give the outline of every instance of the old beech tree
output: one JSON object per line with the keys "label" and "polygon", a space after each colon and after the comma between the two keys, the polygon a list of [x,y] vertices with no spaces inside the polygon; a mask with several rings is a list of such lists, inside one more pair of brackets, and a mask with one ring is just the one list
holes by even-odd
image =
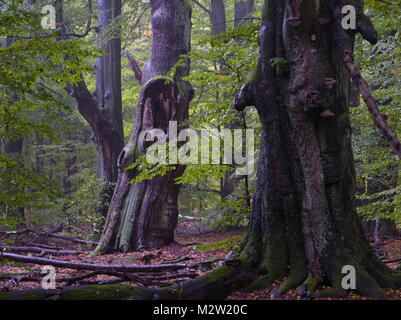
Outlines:
{"label": "old beech tree", "polygon": [[[356,291],[364,295],[382,296],[384,287],[401,287],[401,275],[393,272],[379,260],[366,239],[356,211],[354,192],[355,175],[351,145],[351,128],[349,115],[350,73],[361,91],[364,83],[354,68],[352,57],[355,33],[360,32],[364,38],[374,44],[377,40],[377,35],[370,21],[363,13],[363,4],[361,0],[339,0],[319,1],[309,0],[297,1],[300,5],[295,13],[291,1],[265,0],[260,35],[260,55],[257,69],[252,80],[242,88],[235,102],[235,107],[240,110],[249,105],[254,105],[259,113],[262,129],[257,185],[253,199],[251,219],[247,237],[232,259],[219,269],[203,277],[185,282],[180,288],[159,291],[160,297],[192,299],[221,298],[235,287],[261,288],[271,285],[273,281],[287,277],[276,294],[300,286],[306,294],[311,293],[320,282],[332,287],[328,294],[342,293],[342,268],[347,264],[356,268]],[[354,5],[357,12],[357,30],[344,30],[341,23],[343,18],[341,11],[344,5]],[[144,289],[140,295],[147,296],[150,292]],[[366,92],[361,92],[363,97],[367,96]],[[295,21],[298,15],[299,23]]]}
{"label": "old beech tree", "polygon": [[173,79],[169,79],[165,76],[190,49],[191,17],[191,7],[186,0],[150,0],[151,18],[153,36],[151,58],[143,68],[142,77],[143,86],[137,108],[134,127],[128,144],[122,151],[117,161],[119,175],[114,194],[111,201],[105,227],[95,254],[102,253],[115,249],[124,251],[159,248],[174,240],[174,231],[178,217],[178,207],[177,202],[180,185],[175,183],[175,179],[183,173],[184,167],[179,165],[162,176],[157,176],[152,179],[137,183],[131,183],[137,174],[135,169],[126,170],[141,155],[145,154],[147,146],[139,141],[141,132],[155,128],[163,130],[169,136],[169,121],[176,121],[179,127],[188,117],[188,109],[189,103],[193,96],[193,91],[188,82],[180,80],[189,73],[189,60],[178,68]]}
{"label": "old beech tree", "polygon": [[[363,232],[356,210],[354,194],[355,176],[351,143],[351,128],[349,116],[350,72],[361,91],[363,82],[352,67],[352,54],[355,32],[360,32],[364,38],[374,44],[377,40],[377,35],[369,20],[363,13],[363,4],[361,0],[336,0],[320,1],[320,8],[316,7],[319,1],[297,1],[300,5],[297,13],[292,12],[290,1],[274,0],[265,0],[260,35],[260,56],[256,72],[252,80],[243,87],[236,100],[236,108],[240,110],[249,105],[254,105],[259,113],[262,129],[257,185],[253,200],[251,220],[247,236],[232,260],[227,261],[226,265],[203,277],[189,281],[164,296],[195,299],[222,298],[234,287],[259,288],[269,286],[274,281],[287,277],[276,294],[300,286],[306,294],[311,293],[319,282],[333,287],[327,294],[342,293],[342,267],[350,264],[356,268],[356,291],[364,295],[382,296],[384,287],[401,287],[401,275],[395,273],[382,263],[371,248]],[[354,5],[357,12],[357,30],[346,30],[342,28],[342,7],[349,4]],[[281,64],[271,64],[273,58],[280,58]],[[299,23],[294,22],[295,13],[299,18]],[[365,98],[366,92],[361,92]]]}

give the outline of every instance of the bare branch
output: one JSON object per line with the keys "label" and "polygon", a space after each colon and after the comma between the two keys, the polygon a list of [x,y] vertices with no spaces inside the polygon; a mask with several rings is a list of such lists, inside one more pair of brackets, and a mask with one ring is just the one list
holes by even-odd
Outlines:
{"label": "bare branch", "polygon": [[193,4],[194,3],[209,14],[210,16],[211,12],[211,11],[204,6],[198,1],[196,0],[192,0]]}
{"label": "bare branch", "polygon": [[135,77],[140,84],[142,85],[142,72],[138,65],[138,64],[134,57],[132,55],[131,56],[127,50],[124,50],[123,54],[126,56],[129,62],[131,68],[135,75]]}
{"label": "bare branch", "polygon": [[381,114],[376,102],[372,95],[368,85],[355,65],[351,50],[344,50],[344,63],[346,67],[349,72],[354,83],[355,83],[365,102],[376,126],[382,133],[385,139],[387,140],[395,154],[401,159],[401,144],[397,137],[387,124],[385,116]]}

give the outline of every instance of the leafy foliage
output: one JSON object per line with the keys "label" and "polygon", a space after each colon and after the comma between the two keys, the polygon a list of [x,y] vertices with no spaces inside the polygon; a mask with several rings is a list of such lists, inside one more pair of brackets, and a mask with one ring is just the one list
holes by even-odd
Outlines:
{"label": "leafy foliage", "polygon": [[[361,105],[350,109],[353,129],[353,146],[357,175],[359,199],[362,204],[358,209],[360,213],[372,219],[380,217],[392,218],[400,223],[399,164],[400,159],[392,152],[374,124],[363,101]],[[356,57],[364,76],[374,91],[374,96],[379,105],[381,112],[386,115],[388,123],[392,130],[400,136],[401,130],[401,84],[400,80],[401,72],[400,29],[401,21],[400,16],[401,10],[400,6],[392,5],[377,1],[370,1],[368,9],[381,39],[373,48],[358,37],[356,48]]]}

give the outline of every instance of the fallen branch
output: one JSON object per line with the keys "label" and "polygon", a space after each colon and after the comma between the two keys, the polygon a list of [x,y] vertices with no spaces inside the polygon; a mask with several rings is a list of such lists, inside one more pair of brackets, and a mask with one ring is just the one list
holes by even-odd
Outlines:
{"label": "fallen branch", "polygon": [[162,262],[162,264],[177,263],[193,259],[194,258],[186,256],[182,256],[180,257],[175,259],[165,260]]}
{"label": "fallen branch", "polygon": [[382,133],[384,137],[388,142],[393,150],[398,156],[401,160],[401,144],[397,137],[393,132],[388,125],[386,121],[386,117],[382,114],[381,114],[376,102],[372,95],[368,85],[357,68],[354,61],[351,50],[344,50],[344,63],[346,67],[350,74],[353,81],[356,85],[372,116],[374,122],[376,126]]}
{"label": "fallen branch", "polygon": [[55,256],[72,255],[89,254],[92,252],[88,251],[83,251],[56,249],[48,249],[37,247],[12,246],[0,246],[0,251],[11,252],[23,252],[38,253],[42,255],[46,254],[57,255]]}
{"label": "fallen branch", "polygon": [[[79,283],[82,285],[91,285],[96,284],[100,285],[113,284],[124,282],[134,283],[144,285],[145,287],[152,286],[166,286],[185,281],[180,279],[188,278],[192,279],[197,277],[199,275],[194,272],[185,272],[147,277],[147,274],[142,274],[145,276],[143,277],[136,274],[129,274],[120,272],[106,271],[95,271],[88,273],[68,278],[57,278],[57,283],[65,283],[66,286],[70,286],[75,283]],[[35,282],[40,283],[44,276],[38,271],[29,273],[28,272],[14,273],[0,273],[0,280],[5,281],[12,281],[12,286],[17,287],[20,282]],[[86,280],[99,275],[107,275],[115,277],[120,279],[94,280]],[[163,281],[164,280],[175,280],[174,283]]]}
{"label": "fallen branch", "polygon": [[0,235],[1,234],[9,236],[18,235],[29,233],[33,233],[36,234],[40,236],[49,237],[65,240],[81,244],[90,245],[97,245],[97,242],[80,239],[69,236],[56,234],[45,231],[42,231],[29,228],[19,230],[15,231],[0,231]]}
{"label": "fallen branch", "polygon": [[24,234],[29,232],[29,229],[25,228],[24,229],[13,231],[4,231],[0,230],[0,234],[9,236],[13,235],[17,235]]}
{"label": "fallen branch", "polygon": [[8,253],[0,253],[0,259],[6,259],[12,261],[22,262],[35,264],[42,265],[50,265],[55,267],[79,270],[85,270],[100,271],[104,272],[109,271],[133,273],[140,272],[156,272],[173,271],[188,268],[188,266],[184,264],[176,264],[154,265],[123,265],[84,263],[57,260],[26,256]]}
{"label": "fallen branch", "polygon": [[[116,280],[119,282],[113,282],[116,283],[125,282],[138,283],[144,285],[150,285],[151,281],[145,280],[133,274],[128,275],[127,273],[116,272],[110,271],[102,272],[104,271],[95,271],[90,273],[82,275],[81,275],[67,279],[63,279],[60,281],[65,282],[66,282],[67,286],[68,286],[76,282],[84,283],[83,280],[102,274],[119,278],[122,280]],[[107,284],[102,282],[106,281],[117,281],[115,280],[102,280],[100,281],[95,281],[99,284]]]}
{"label": "fallen branch", "polygon": [[173,279],[190,278],[195,278],[199,276],[197,273],[193,272],[183,272],[185,273],[180,273],[165,275],[156,276],[152,276],[152,278],[147,278],[145,277],[142,279],[151,281],[151,280],[155,281],[156,280],[169,280]]}

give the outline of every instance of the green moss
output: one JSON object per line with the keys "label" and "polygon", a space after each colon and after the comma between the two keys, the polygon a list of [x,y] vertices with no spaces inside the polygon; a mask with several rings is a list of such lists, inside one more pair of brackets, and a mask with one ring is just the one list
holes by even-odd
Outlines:
{"label": "green moss", "polygon": [[1,293],[0,294],[0,300],[10,300],[11,298],[10,293],[8,292],[3,292]]}
{"label": "green moss", "polygon": [[263,275],[259,277],[254,281],[247,287],[247,290],[252,291],[267,288],[271,286],[274,282],[274,281],[278,280],[276,276],[273,274],[269,274],[271,273],[264,275]]}
{"label": "green moss", "polygon": [[161,290],[165,291],[167,294],[172,296],[173,297],[178,299],[180,295],[180,289],[175,288],[171,286],[167,286],[169,287],[162,287]]}
{"label": "green moss", "polygon": [[117,300],[128,299],[136,297],[140,295],[141,291],[139,288],[128,285],[114,284],[112,285],[96,285],[84,287],[73,287],[65,288],[63,294],[63,299],[68,300]]}
{"label": "green moss", "polygon": [[32,289],[30,290],[26,290],[22,292],[18,291],[15,291],[0,293],[0,300],[46,300],[45,291],[41,289]]}
{"label": "green moss", "polygon": [[301,285],[307,276],[306,269],[302,266],[298,267],[300,268],[292,268],[288,277],[281,285],[280,288],[280,292],[283,293],[287,292],[289,290],[296,288]]}
{"label": "green moss", "polygon": [[205,275],[202,279],[207,283],[216,283],[223,280],[228,277],[234,273],[235,269],[234,267],[224,265],[212,272]]}
{"label": "green moss", "polygon": [[90,254],[90,257],[94,257],[98,256],[101,252],[102,248],[101,246],[97,246],[94,251]]}
{"label": "green moss", "polygon": [[317,286],[321,283],[321,279],[320,279],[316,277],[309,277],[305,280],[304,285],[306,286],[308,294],[311,295],[312,295],[315,290],[316,290]]}

